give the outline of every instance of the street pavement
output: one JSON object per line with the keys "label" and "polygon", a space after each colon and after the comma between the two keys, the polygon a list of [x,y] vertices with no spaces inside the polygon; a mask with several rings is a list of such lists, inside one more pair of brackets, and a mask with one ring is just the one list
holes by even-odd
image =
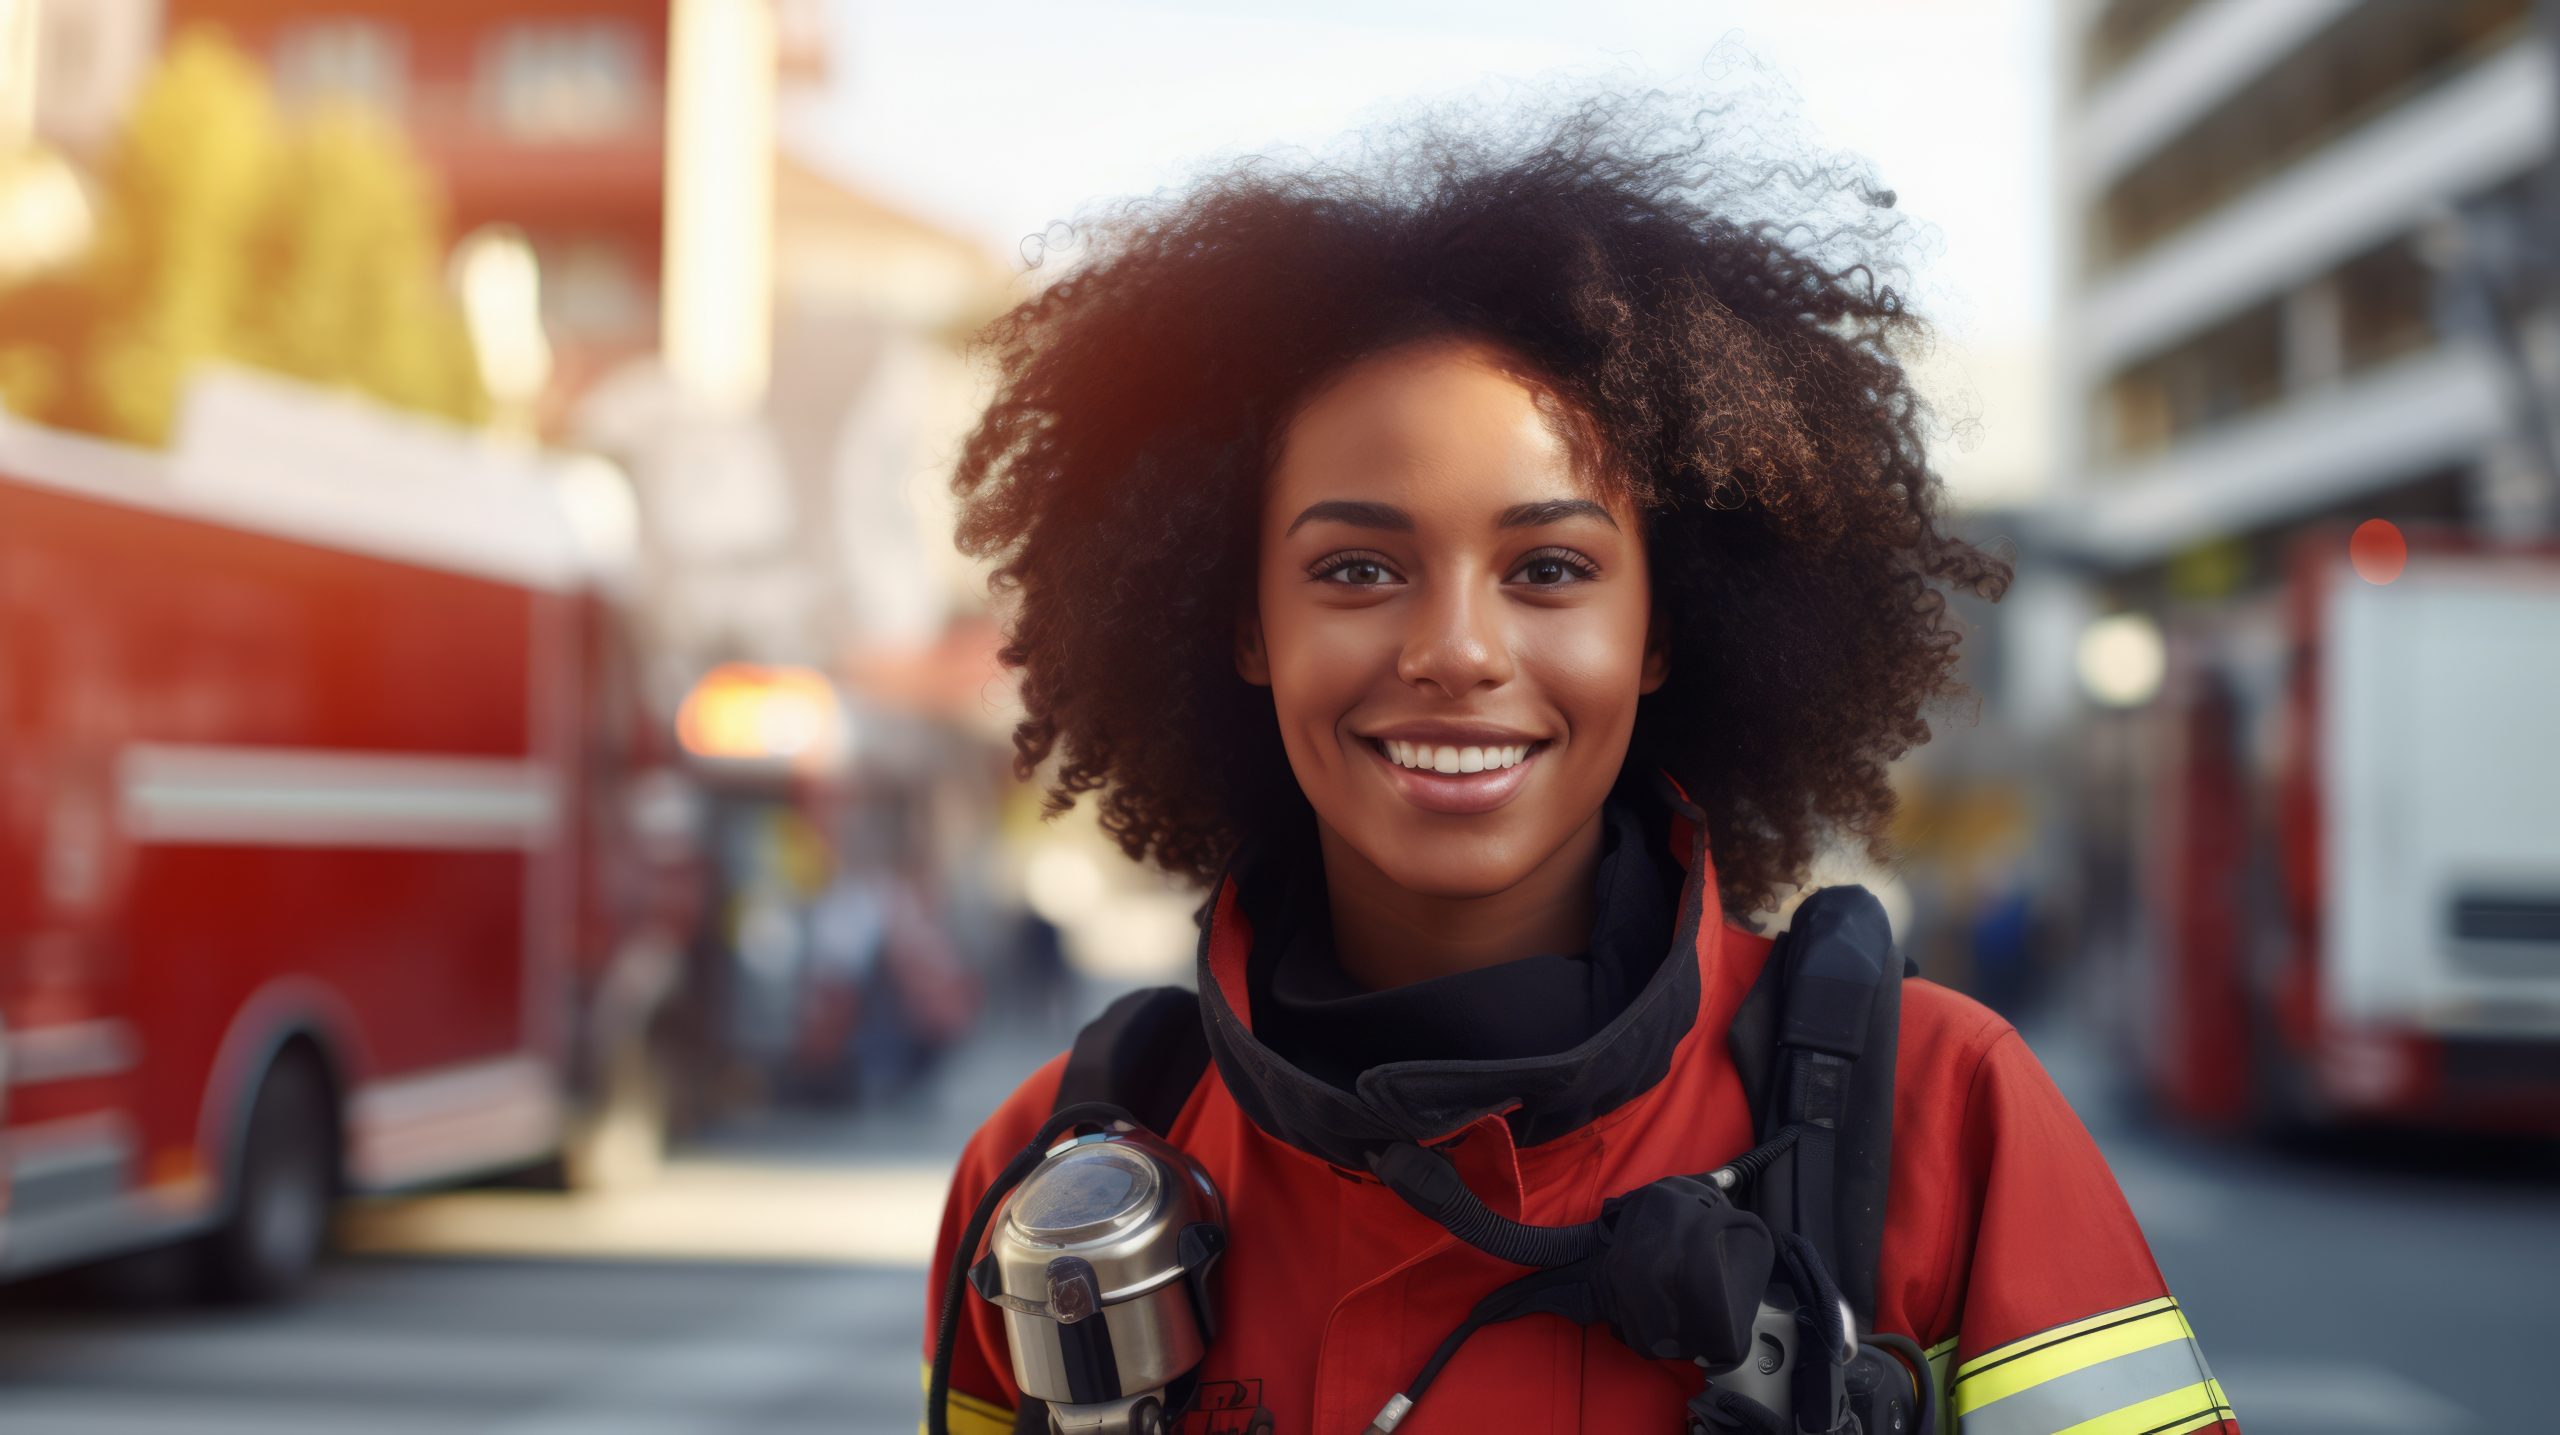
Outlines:
{"label": "street pavement", "polygon": [[922,1285],[950,1167],[970,1128],[1108,995],[1091,992],[1047,1010],[1001,1013],[931,1080],[890,1109],[856,1116],[781,1115],[739,1122],[694,1145],[650,1187],[594,1197],[494,1188],[352,1205],[341,1221],[342,1252],[293,1305],[270,1311],[207,1310],[164,1299],[108,1299],[52,1283],[0,1292],[0,1435],[767,1435],[912,1432],[918,1423]]}
{"label": "street pavement", "polygon": [[31,1435],[318,1435],[425,1435],[474,1430],[520,1435],[655,1435],[718,1430],[773,1435],[913,1428],[915,1275],[903,1270],[637,1261],[545,1261],[358,1257],[334,1263],[297,1305],[269,1312],[11,1310],[0,1330],[0,1430]]}
{"label": "street pavement", "polygon": [[2547,1366],[2560,1332],[2553,1287],[2560,1278],[2560,1145],[2366,1136],[2283,1146],[2190,1136],[2138,1119],[2099,1047],[2067,1025],[2029,1022],[2026,1035],[2099,1141],[2248,1435],[2487,1435],[2491,1432],[2560,1431],[2560,1408]]}
{"label": "street pavement", "polygon": [[[690,1151],[654,1187],[600,1198],[488,1189],[355,1207],[344,1224],[346,1245],[305,1300],[274,1312],[102,1306],[20,1289],[0,1300],[0,1430],[13,1435],[195,1435],[482,1431],[532,1435],[913,1431],[923,1269],[951,1157],[975,1120],[1061,1042],[1088,1000],[1046,1015],[1004,1015],[907,1101],[857,1117],[776,1116],[734,1126]],[[2099,1049],[2062,1023],[2033,1023],[2028,1036],[2099,1138],[2250,1435],[2446,1435],[2559,1428],[2541,1365],[2557,1333],[2549,1289],[2560,1268],[2560,1159],[2549,1149],[2443,1143],[2280,1151],[2164,1133],[2128,1113]]]}

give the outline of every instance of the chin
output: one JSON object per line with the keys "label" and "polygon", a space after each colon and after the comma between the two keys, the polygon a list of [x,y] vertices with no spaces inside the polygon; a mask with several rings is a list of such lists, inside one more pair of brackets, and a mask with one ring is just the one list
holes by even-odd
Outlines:
{"label": "chin", "polygon": [[1404,890],[1440,899],[1484,898],[1510,889],[1535,869],[1541,856],[1530,842],[1505,834],[1472,841],[1436,833],[1417,835],[1384,851],[1366,850],[1362,853],[1388,879]]}

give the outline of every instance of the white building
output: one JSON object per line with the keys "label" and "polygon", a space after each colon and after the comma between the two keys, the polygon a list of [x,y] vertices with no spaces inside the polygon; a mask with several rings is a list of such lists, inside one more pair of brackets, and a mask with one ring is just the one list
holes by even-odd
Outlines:
{"label": "white building", "polygon": [[2283,535],[2318,518],[2450,521],[2509,536],[2547,531],[2553,519],[2548,446],[2531,440],[2527,388],[2501,354],[2501,332],[2536,364],[2560,349],[2547,322],[2462,280],[2472,261],[2529,232],[2523,221],[2556,136],[2553,38],[2537,30],[2533,0],[2076,0],[2062,30],[2060,483],[2037,528],[2047,546],[2104,574],[2123,601],[2146,602],[2144,575],[2172,574],[2183,555],[2219,551],[2209,568],[2252,586]]}

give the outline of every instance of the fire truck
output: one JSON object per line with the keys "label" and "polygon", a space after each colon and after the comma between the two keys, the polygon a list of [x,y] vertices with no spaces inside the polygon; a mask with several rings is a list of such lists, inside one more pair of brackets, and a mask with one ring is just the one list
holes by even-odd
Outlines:
{"label": "fire truck", "polygon": [[2155,707],[2140,923],[2124,1029],[2148,1088],[2170,1112],[2202,1124],[2292,1129],[2359,1122],[2516,1133],[2560,1133],[2560,548],[2494,549],[2454,532],[2409,531],[2405,569],[2359,576],[2345,530],[2324,528],[2301,539],[2276,590],[2170,633],[2168,676]]}
{"label": "fire truck", "polygon": [[600,556],[561,501],[560,460],[236,374],[200,382],[170,452],[124,448],[0,419],[0,1280],[158,1246],[180,1246],[214,1293],[264,1299],[290,1290],[322,1251],[334,1196],[415,1187],[592,1153],[647,1093],[646,1033],[677,985],[684,928],[681,794]]}

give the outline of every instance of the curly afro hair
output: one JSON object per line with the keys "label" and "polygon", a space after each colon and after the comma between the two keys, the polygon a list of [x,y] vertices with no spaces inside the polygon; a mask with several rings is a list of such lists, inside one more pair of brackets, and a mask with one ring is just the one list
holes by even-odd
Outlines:
{"label": "curly afro hair", "polygon": [[1712,113],[1663,121],[1660,95],[1587,98],[1513,138],[1427,116],[1345,162],[1246,160],[1089,220],[1080,262],[980,335],[997,387],[956,468],[962,549],[996,561],[996,587],[1019,591],[1002,658],[1023,676],[1016,767],[1027,780],[1053,758],[1049,810],[1098,791],[1102,825],[1132,857],[1211,882],[1244,837],[1305,818],[1267,691],[1239,678],[1232,656],[1240,606],[1252,601],[1260,488],[1296,406],[1350,362],[1421,337],[1475,337],[1508,348],[1570,412],[1579,465],[1635,501],[1672,644],[1669,682],[1642,702],[1629,759],[1668,771],[1704,810],[1726,911],[1759,912],[1804,876],[1825,837],[1851,835],[1881,859],[1895,802],[1886,765],[1930,736],[1923,709],[1955,693],[1959,633],[1940,583],[1997,600],[2011,567],[1950,533],[1924,449],[1929,417],[1903,365],[1926,332],[1892,285],[1891,251],[1909,232],[1861,164],[1720,160]]}

